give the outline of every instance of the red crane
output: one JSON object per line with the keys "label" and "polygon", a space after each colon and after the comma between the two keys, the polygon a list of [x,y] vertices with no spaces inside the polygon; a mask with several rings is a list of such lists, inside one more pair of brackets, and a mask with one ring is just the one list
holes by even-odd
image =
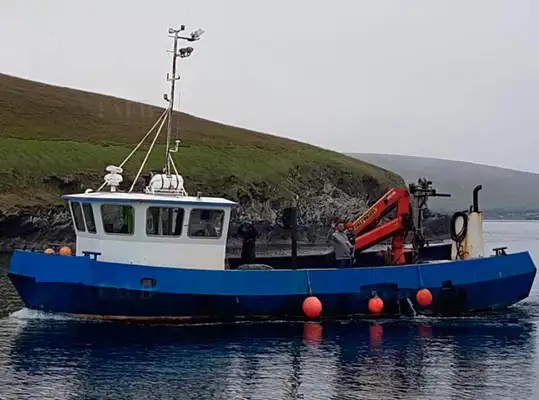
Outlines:
{"label": "red crane", "polygon": [[[356,237],[354,247],[354,251],[361,251],[375,245],[384,240],[393,237],[392,242],[392,255],[391,260],[393,264],[405,264],[404,251],[404,246],[407,232],[412,228],[411,224],[410,195],[407,189],[403,188],[391,188],[388,192],[352,223]],[[390,221],[377,226],[378,221],[396,208],[396,216]]]}
{"label": "red crane", "polygon": [[[414,247],[421,247],[424,240],[421,224],[423,210],[426,206],[428,197],[450,197],[449,194],[438,193],[431,186],[432,182],[424,178],[420,178],[417,183],[410,184],[409,189],[403,188],[392,188],[364,213],[354,221],[353,228],[355,235],[354,251],[362,251],[392,237],[391,254],[391,264],[405,264],[404,249],[405,241],[407,234],[411,229],[414,233]],[[397,211],[393,219],[378,226],[378,222],[393,210]]]}

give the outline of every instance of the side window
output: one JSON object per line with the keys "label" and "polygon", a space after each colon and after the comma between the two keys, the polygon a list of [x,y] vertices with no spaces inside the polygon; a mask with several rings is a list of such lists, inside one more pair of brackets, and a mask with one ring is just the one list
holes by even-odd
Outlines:
{"label": "side window", "polygon": [[224,210],[197,209],[193,209],[190,214],[188,235],[194,237],[202,237],[217,238],[221,237],[222,229],[224,218]]}
{"label": "side window", "polygon": [[184,211],[182,208],[164,207],[150,207],[147,209],[146,222],[146,231],[147,235],[166,236],[180,236],[182,232],[182,227],[184,215]]}
{"label": "side window", "polygon": [[75,226],[78,231],[86,231],[83,216],[81,207],[79,202],[71,202],[71,205],[74,221]]}
{"label": "side window", "polygon": [[119,234],[133,234],[134,230],[134,211],[132,206],[109,204],[103,204],[101,207],[102,220],[104,229],[106,233]]}
{"label": "side window", "polygon": [[96,228],[94,216],[92,207],[90,203],[84,203],[83,202],[82,207],[84,213],[84,217],[85,219],[88,232],[92,233],[96,233]]}

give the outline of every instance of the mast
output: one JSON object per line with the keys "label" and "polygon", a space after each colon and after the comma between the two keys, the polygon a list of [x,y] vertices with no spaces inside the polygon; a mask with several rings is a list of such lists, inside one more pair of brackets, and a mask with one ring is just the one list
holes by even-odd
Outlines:
{"label": "mast", "polygon": [[170,174],[170,162],[169,158],[170,142],[170,138],[172,127],[172,120],[174,103],[175,93],[175,83],[177,79],[178,81],[180,76],[176,77],[176,62],[177,58],[178,36],[179,31],[185,27],[181,26],[180,30],[173,30],[174,34],[174,39],[172,63],[172,78],[167,73],[167,78],[171,83],[168,116],[168,121],[166,138],[165,157],[165,171],[164,171],[167,175]]}
{"label": "mast", "polygon": [[170,139],[172,128],[172,122],[175,92],[175,82],[180,79],[180,75],[176,76],[177,57],[186,58],[190,56],[194,49],[191,47],[182,48],[178,50],[178,43],[179,39],[191,42],[199,40],[204,32],[201,28],[194,31],[188,36],[180,36],[179,33],[185,30],[185,25],[181,25],[179,29],[169,28],[168,33],[174,36],[168,36],[174,39],[173,50],[171,51],[172,55],[172,75],[167,74],[167,80],[171,82],[170,99],[167,94],[164,95],[164,99],[169,102],[168,115],[168,121],[166,139],[165,154],[164,173],[168,175],[170,174]]}

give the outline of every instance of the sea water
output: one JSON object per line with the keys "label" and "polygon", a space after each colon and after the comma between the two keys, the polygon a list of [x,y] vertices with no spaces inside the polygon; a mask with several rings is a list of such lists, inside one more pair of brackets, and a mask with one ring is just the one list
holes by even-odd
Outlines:
{"label": "sea water", "polygon": [[[0,256],[0,399],[73,399],[343,399],[524,399],[539,398],[539,363],[538,354],[539,291],[535,285],[529,298],[508,310],[485,316],[443,319],[419,317],[395,321],[383,320],[376,324],[366,321],[341,321],[325,324],[301,323],[211,324],[186,327],[130,324],[109,322],[87,322],[74,318],[58,317],[24,309],[6,276],[8,258]],[[529,250],[535,262],[539,262],[539,222],[490,222],[485,222],[486,249],[507,245],[509,251]]]}

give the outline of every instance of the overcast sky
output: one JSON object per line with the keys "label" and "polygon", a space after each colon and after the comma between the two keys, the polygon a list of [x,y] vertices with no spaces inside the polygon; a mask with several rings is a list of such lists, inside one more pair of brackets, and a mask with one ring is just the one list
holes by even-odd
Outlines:
{"label": "overcast sky", "polygon": [[168,89],[165,76],[170,67],[168,28],[186,24],[189,31],[201,27],[206,31],[191,57],[181,62],[181,110],[205,118],[296,139],[338,151],[407,154],[471,161],[539,172],[539,46],[539,0],[396,0],[392,1],[340,0],[327,1],[313,0],[200,0],[196,1],[162,0],[95,0],[91,1],[55,0],[0,0],[0,72],[40,81],[118,96],[163,106],[162,93]]}

